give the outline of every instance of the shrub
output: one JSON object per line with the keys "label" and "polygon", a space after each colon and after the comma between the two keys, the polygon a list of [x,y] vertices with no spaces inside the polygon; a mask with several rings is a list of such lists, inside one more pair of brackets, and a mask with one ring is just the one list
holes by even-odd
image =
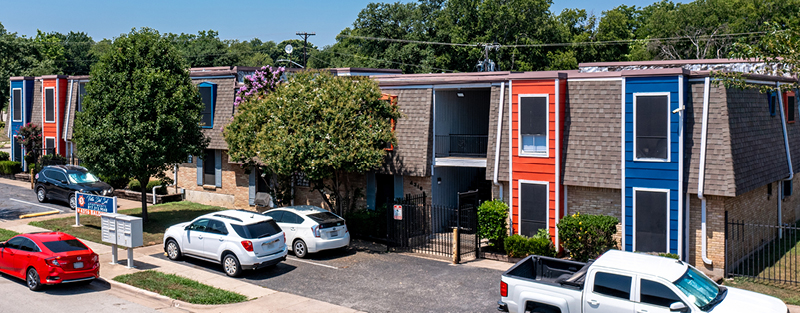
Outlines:
{"label": "shrub", "polygon": [[67,164],[67,159],[60,155],[51,153],[49,154],[43,155],[40,157],[39,164],[43,166],[54,165],[62,165]]}
{"label": "shrub", "polygon": [[20,162],[8,161],[0,161],[0,174],[11,175],[21,172],[21,164]]}
{"label": "shrub", "polygon": [[507,252],[509,257],[524,257],[529,255],[554,256],[556,253],[548,232],[546,229],[540,229],[537,234],[530,238],[516,234],[506,238],[504,244],[505,251]]}
{"label": "shrub", "polygon": [[383,205],[375,210],[363,209],[345,213],[344,217],[349,232],[356,236],[378,238],[385,238],[387,234],[386,226],[387,222],[387,206]]}
{"label": "shrub", "polygon": [[102,175],[98,175],[98,178],[102,181],[107,183],[116,189],[121,189],[126,188],[130,180],[130,178],[122,177],[109,177]]}
{"label": "shrub", "polygon": [[[153,187],[161,185],[163,186],[156,190],[156,194],[161,195],[167,195],[167,190],[166,186],[162,184],[161,180],[152,180],[148,182],[145,188],[146,189],[145,193],[151,193]],[[140,183],[136,179],[131,179],[127,186],[129,190],[139,192],[143,192]]]}
{"label": "shrub", "polygon": [[0,161],[8,161],[10,160],[10,156],[9,153],[2,151],[0,151]]}
{"label": "shrub", "polygon": [[596,258],[603,253],[608,250],[616,247],[616,241],[612,238],[616,231],[616,226],[620,221],[616,218],[611,216],[599,215],[593,215],[576,213],[565,217],[561,219],[557,226],[558,227],[562,246],[569,252],[570,257],[575,260],[584,262],[592,258]]}
{"label": "shrub", "polygon": [[138,180],[134,179],[131,179],[128,183],[127,188],[132,191],[141,192],[141,186]]}
{"label": "shrub", "polygon": [[508,206],[500,200],[492,200],[481,204],[478,209],[478,235],[482,238],[489,239],[491,245],[502,248],[504,247],[503,241],[507,236],[508,231],[507,228]]}
{"label": "shrub", "polygon": [[656,255],[663,257],[671,258],[674,259],[678,260],[680,259],[679,255],[671,253],[659,253]]}

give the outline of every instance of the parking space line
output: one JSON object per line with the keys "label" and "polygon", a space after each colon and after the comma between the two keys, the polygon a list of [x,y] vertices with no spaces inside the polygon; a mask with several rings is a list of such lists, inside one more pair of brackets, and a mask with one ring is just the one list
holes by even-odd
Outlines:
{"label": "parking space line", "polygon": [[10,200],[23,203],[30,205],[36,206],[53,210],[57,210],[61,211],[60,209],[46,206],[38,204],[25,201],[12,198],[9,198]]}
{"label": "parking space line", "polygon": [[287,257],[287,260],[297,261],[298,262],[305,263],[309,264],[338,270],[340,268],[332,266],[318,263],[303,260],[293,257]]}

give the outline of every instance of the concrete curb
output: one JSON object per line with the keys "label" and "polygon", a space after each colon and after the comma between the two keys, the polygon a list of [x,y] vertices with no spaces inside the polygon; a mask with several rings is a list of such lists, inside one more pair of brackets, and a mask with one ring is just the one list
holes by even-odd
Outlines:
{"label": "concrete curb", "polygon": [[48,215],[63,213],[59,210],[53,210],[51,211],[35,213],[20,215],[19,218],[20,219],[36,217]]}
{"label": "concrete curb", "polygon": [[[206,310],[218,305],[202,305],[194,304],[179,300],[170,298],[166,296],[147,290],[123,283],[112,280],[107,280],[101,277],[97,279],[100,283],[107,284],[112,288],[116,288],[129,294],[146,297],[152,300],[159,302],[168,307],[182,308],[198,310]],[[239,303],[243,303],[252,299],[250,299]]]}

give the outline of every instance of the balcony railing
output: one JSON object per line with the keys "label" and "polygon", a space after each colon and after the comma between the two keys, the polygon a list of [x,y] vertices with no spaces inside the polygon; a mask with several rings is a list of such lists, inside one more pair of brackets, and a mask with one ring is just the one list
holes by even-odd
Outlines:
{"label": "balcony railing", "polygon": [[476,157],[485,158],[487,155],[488,135],[453,134],[448,135],[435,135],[435,157],[448,157],[452,156],[469,157]]}

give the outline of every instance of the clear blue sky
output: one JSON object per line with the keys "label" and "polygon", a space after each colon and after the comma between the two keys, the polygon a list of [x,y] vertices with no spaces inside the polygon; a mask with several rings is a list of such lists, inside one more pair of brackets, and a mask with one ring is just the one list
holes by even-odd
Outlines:
{"label": "clear blue sky", "polygon": [[[335,43],[335,37],[343,28],[351,26],[357,15],[369,2],[379,2],[366,0],[267,0],[253,1],[169,0],[155,1],[151,0],[129,1],[105,0],[78,0],[64,1],[47,0],[31,1],[4,1],[0,15],[0,21],[8,31],[34,37],[37,29],[47,32],[54,31],[65,33],[72,31],[83,31],[97,40],[116,37],[120,34],[129,32],[131,28],[147,26],[163,32],[196,34],[200,30],[212,29],[218,31],[222,39],[248,40],[256,37],[264,41],[272,40],[277,42],[297,38],[296,31],[316,32],[316,36],[310,37],[309,41],[320,47]],[[599,16],[601,12],[622,4],[644,6],[651,4],[656,0],[610,0],[606,1],[588,0],[555,0],[550,10],[557,14],[565,8],[583,8]],[[405,2],[414,0],[401,0]]]}

